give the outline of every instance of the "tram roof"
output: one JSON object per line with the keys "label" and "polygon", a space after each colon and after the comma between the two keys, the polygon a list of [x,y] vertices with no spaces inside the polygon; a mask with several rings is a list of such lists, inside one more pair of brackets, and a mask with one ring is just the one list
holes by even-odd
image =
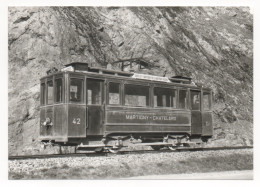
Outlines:
{"label": "tram roof", "polygon": [[[41,78],[42,79],[46,78],[53,75],[66,72],[73,73],[81,73],[85,74],[88,73],[100,75],[105,76],[107,75],[110,79],[112,76],[120,78],[129,78],[134,80],[153,81],[159,83],[159,82],[170,83],[176,83],[179,85],[183,85],[191,87],[200,87],[203,85],[198,85],[192,82],[190,77],[178,76],[174,76],[169,78],[167,77],[163,77],[145,74],[140,74],[132,72],[121,71],[108,69],[100,67],[91,67],[87,64],[89,63],[76,62],[72,62],[74,63],[67,64],[66,63],[65,68],[61,69],[62,70]],[[203,86],[203,89],[210,89],[208,88],[204,88]]]}

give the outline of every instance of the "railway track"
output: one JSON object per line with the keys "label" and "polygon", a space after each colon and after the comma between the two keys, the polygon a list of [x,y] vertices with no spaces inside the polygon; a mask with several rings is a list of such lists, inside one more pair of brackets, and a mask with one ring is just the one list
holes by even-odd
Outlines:
{"label": "railway track", "polygon": [[175,150],[158,150],[160,151],[154,150],[145,150],[125,151],[120,151],[116,154],[111,153],[107,152],[98,153],[94,152],[79,153],[61,154],[57,154],[37,155],[30,155],[14,156],[10,156],[9,155],[8,160],[16,160],[35,159],[42,159],[53,158],[72,157],[95,157],[100,156],[98,157],[105,156],[119,155],[132,154],[145,154],[150,153],[154,154],[168,152],[183,152],[200,151],[225,150],[244,149],[251,149],[254,147],[252,146],[237,146],[233,147],[210,147],[206,148],[196,147],[197,148],[183,147],[178,148]]}

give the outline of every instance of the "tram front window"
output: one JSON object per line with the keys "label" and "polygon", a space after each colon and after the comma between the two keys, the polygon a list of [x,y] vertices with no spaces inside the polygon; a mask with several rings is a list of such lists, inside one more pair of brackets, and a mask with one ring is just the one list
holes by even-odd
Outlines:
{"label": "tram front window", "polygon": [[70,83],[70,101],[75,102],[83,102],[83,80],[81,79],[71,78]]}
{"label": "tram front window", "polygon": [[51,80],[47,82],[47,104],[53,104],[53,81]]}
{"label": "tram front window", "polygon": [[139,106],[143,107],[145,106],[149,106],[149,87],[145,86],[138,85],[134,85],[126,84],[125,87],[125,105],[130,106]]}
{"label": "tram front window", "polygon": [[41,83],[41,105],[45,105],[45,92],[46,86],[45,88],[45,83]]}
{"label": "tram front window", "polygon": [[62,88],[62,79],[56,79],[55,82],[55,102],[57,103],[62,102],[63,91]]}

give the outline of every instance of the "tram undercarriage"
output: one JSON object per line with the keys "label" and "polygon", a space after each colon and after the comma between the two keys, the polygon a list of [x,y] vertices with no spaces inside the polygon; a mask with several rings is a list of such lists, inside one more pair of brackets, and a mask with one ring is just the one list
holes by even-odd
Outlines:
{"label": "tram undercarriage", "polygon": [[210,137],[204,136],[206,137],[196,136],[190,136],[190,134],[145,134],[141,133],[139,134],[134,134],[116,135],[118,134],[109,135],[105,137],[101,136],[91,136],[87,138],[71,138],[66,142],[61,142],[44,140],[42,141],[44,145],[72,146],[75,146],[76,150],[85,151],[94,151],[98,153],[102,152],[107,150],[112,153],[116,153],[123,148],[141,146],[150,146],[154,150],[159,150],[164,148],[166,149],[175,150],[180,147],[194,147],[204,145],[205,141],[206,143]]}

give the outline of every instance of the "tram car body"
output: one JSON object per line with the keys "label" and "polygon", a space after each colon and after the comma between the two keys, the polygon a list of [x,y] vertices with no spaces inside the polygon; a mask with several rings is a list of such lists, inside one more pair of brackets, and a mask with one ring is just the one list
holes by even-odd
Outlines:
{"label": "tram car body", "polygon": [[40,139],[44,142],[50,142],[62,145],[75,145],[79,147],[92,148],[107,148],[118,149],[130,143],[149,145],[156,149],[167,146],[171,147],[187,143],[207,141],[213,134],[212,109],[212,93],[211,89],[191,84],[191,79],[183,77],[176,77],[170,78],[147,75],[121,71],[116,71],[93,67],[89,67],[87,63],[70,63],[59,72],[55,72],[40,79],[41,84],[40,103]]}

